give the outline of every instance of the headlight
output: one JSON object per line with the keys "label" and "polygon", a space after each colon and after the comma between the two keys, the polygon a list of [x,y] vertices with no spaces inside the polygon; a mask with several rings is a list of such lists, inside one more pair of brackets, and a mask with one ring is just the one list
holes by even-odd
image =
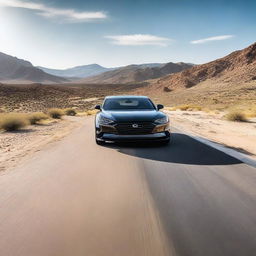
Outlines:
{"label": "headlight", "polygon": [[169,118],[166,116],[165,117],[158,119],[155,120],[154,123],[159,124],[165,124],[169,122]]}
{"label": "headlight", "polygon": [[101,116],[100,116],[99,120],[99,124],[102,125],[110,125],[114,124],[114,121],[111,119]]}

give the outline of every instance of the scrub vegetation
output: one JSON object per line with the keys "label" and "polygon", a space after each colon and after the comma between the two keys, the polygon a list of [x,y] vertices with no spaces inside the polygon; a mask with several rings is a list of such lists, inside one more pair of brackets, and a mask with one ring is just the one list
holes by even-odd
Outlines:
{"label": "scrub vegetation", "polygon": [[4,130],[5,131],[15,131],[25,127],[25,126],[29,125],[29,121],[26,115],[24,114],[8,113],[10,114],[1,114],[0,117],[0,129]]}
{"label": "scrub vegetation", "polygon": [[48,114],[51,118],[56,119],[61,119],[64,114],[64,111],[62,109],[54,108],[52,109],[50,109],[48,110]]}
{"label": "scrub vegetation", "polygon": [[65,110],[65,114],[69,116],[74,116],[78,113],[77,112],[76,110],[72,108],[69,108]]}
{"label": "scrub vegetation", "polygon": [[226,119],[230,121],[244,122],[248,121],[248,120],[245,114],[241,111],[237,110],[232,110],[234,111],[231,111],[227,114],[225,116]]}
{"label": "scrub vegetation", "polygon": [[43,120],[45,120],[49,119],[49,116],[46,114],[42,112],[34,112],[36,113],[27,114],[28,119],[31,125],[38,124]]}

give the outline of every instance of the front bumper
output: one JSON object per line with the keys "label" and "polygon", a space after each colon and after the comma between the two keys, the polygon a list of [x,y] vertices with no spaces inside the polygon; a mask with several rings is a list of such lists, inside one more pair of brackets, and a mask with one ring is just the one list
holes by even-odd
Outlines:
{"label": "front bumper", "polygon": [[152,142],[157,141],[159,142],[166,141],[170,140],[170,132],[168,131],[164,132],[150,134],[136,135],[121,135],[117,134],[105,133],[100,137],[95,138],[99,141],[106,142],[147,142],[145,141]]}
{"label": "front bumper", "polygon": [[131,123],[119,123],[112,125],[96,125],[96,140],[103,142],[142,142],[147,141],[151,142],[156,141],[166,141],[166,142],[170,140],[170,128],[169,123],[163,124],[158,125],[150,122],[138,122],[139,127],[133,128]]}

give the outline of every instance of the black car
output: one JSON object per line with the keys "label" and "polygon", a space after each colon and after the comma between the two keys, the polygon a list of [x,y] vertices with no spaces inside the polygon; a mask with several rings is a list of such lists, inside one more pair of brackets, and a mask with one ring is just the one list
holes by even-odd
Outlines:
{"label": "black car", "polygon": [[94,108],[100,110],[95,117],[95,136],[97,144],[102,144],[105,142],[123,142],[127,141],[131,142],[148,141],[153,141],[162,142],[167,144],[170,140],[170,135],[169,120],[168,116],[159,110],[163,108],[163,105],[159,105],[155,106],[149,98],[145,96],[109,96],[104,99],[102,106],[98,105]]}

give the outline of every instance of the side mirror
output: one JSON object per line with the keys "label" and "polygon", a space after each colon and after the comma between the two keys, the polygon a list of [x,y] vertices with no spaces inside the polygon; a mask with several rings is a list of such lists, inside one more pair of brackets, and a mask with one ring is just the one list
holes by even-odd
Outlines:
{"label": "side mirror", "polygon": [[100,110],[101,110],[101,106],[100,105],[96,105],[95,108],[95,109]]}
{"label": "side mirror", "polygon": [[164,108],[165,107],[161,104],[157,104],[157,109],[159,110]]}

